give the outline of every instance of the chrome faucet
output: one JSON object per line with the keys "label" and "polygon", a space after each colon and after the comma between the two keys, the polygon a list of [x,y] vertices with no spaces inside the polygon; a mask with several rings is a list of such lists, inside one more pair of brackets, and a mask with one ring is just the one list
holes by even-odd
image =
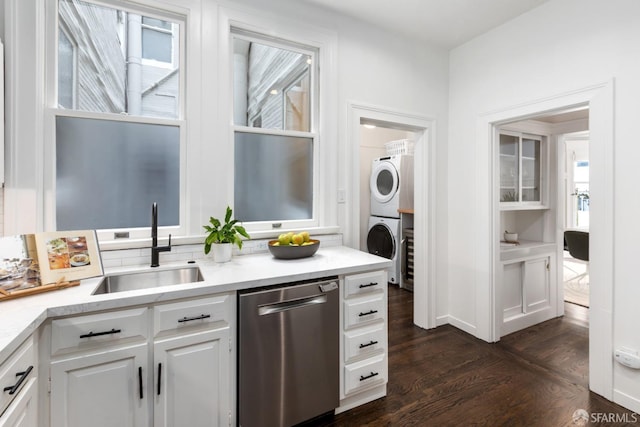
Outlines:
{"label": "chrome faucet", "polygon": [[155,201],[152,205],[152,236],[151,259],[151,267],[159,267],[159,253],[171,251],[171,233],[169,236],[168,246],[158,246],[158,216],[157,204]]}

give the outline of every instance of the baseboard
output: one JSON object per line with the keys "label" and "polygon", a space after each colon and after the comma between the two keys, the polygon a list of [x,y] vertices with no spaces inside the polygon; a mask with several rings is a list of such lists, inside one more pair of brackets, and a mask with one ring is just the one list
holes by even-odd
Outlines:
{"label": "baseboard", "polygon": [[436,327],[448,324],[450,323],[449,320],[449,316],[447,315],[442,315],[444,316],[440,316],[436,317]]}
{"label": "baseboard", "polygon": [[[632,411],[633,411],[637,414],[640,414],[640,399],[631,396],[621,391],[614,389],[613,394],[613,401],[618,404]],[[632,422],[640,421],[640,416],[636,415],[636,420]]]}
{"label": "baseboard", "polygon": [[387,385],[383,384],[374,388],[361,392],[349,397],[344,398],[340,402],[340,407],[335,409],[335,415],[340,413],[372,401],[387,396]]}
{"label": "baseboard", "polygon": [[455,327],[476,337],[477,337],[477,330],[476,326],[450,315],[448,317],[448,323]]}

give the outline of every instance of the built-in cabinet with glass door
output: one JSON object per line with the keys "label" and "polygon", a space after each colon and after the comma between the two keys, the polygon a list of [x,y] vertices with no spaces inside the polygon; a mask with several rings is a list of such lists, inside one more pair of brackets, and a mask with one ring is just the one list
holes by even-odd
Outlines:
{"label": "built-in cabinet with glass door", "polygon": [[545,182],[543,179],[545,154],[544,137],[514,132],[501,131],[499,135],[500,181],[500,197],[501,209],[528,209],[536,206],[544,207],[544,195],[543,186]]}
{"label": "built-in cabinet with glass door", "polygon": [[[552,194],[548,187],[554,164],[548,144],[549,136],[518,131],[519,127],[527,127],[531,124],[522,122],[522,126],[512,124],[509,130],[501,129],[497,132],[499,213],[500,217],[500,263],[499,272],[501,307],[502,323],[498,333],[502,336],[554,317],[556,301],[555,260],[555,212]],[[505,232],[515,233],[518,237],[516,242],[503,242]]]}

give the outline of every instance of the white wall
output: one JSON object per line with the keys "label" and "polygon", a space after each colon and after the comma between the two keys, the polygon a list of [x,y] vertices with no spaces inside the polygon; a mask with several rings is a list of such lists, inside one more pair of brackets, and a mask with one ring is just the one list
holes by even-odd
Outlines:
{"label": "white wall", "polygon": [[[636,166],[640,155],[640,145],[636,144],[637,120],[640,115],[640,103],[636,102],[640,94],[640,2],[633,0],[551,0],[543,5],[468,43],[453,50],[450,56],[450,115],[448,188],[450,195],[448,202],[449,228],[449,279],[450,315],[472,329],[479,327],[475,303],[475,290],[490,278],[491,265],[487,262],[491,236],[487,233],[475,231],[490,228],[489,163],[478,160],[489,158],[483,147],[478,147],[478,123],[482,115],[567,93],[615,79],[615,128],[613,177],[615,201],[613,206],[614,224],[613,347],[626,346],[640,350],[640,336],[637,332],[640,316],[637,305],[640,300],[640,287],[637,283],[637,252],[635,243],[640,237],[637,221],[640,198],[626,196],[637,194],[634,184],[640,180],[640,169]],[[620,404],[640,412],[640,373],[615,364],[613,370],[613,398]]]}

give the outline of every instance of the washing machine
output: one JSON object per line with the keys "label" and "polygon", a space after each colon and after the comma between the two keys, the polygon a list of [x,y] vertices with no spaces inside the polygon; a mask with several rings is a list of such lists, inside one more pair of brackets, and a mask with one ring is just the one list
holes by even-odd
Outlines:
{"label": "washing machine", "polygon": [[401,276],[401,240],[400,219],[396,218],[391,218],[371,216],[369,221],[369,225],[367,237],[367,248],[369,253],[374,254],[392,260],[392,265],[388,272],[388,283],[399,284]]}
{"label": "washing machine", "polygon": [[371,202],[370,215],[394,218],[400,218],[399,209],[414,209],[414,157],[411,155],[394,155],[378,158],[373,160],[370,180]]}

